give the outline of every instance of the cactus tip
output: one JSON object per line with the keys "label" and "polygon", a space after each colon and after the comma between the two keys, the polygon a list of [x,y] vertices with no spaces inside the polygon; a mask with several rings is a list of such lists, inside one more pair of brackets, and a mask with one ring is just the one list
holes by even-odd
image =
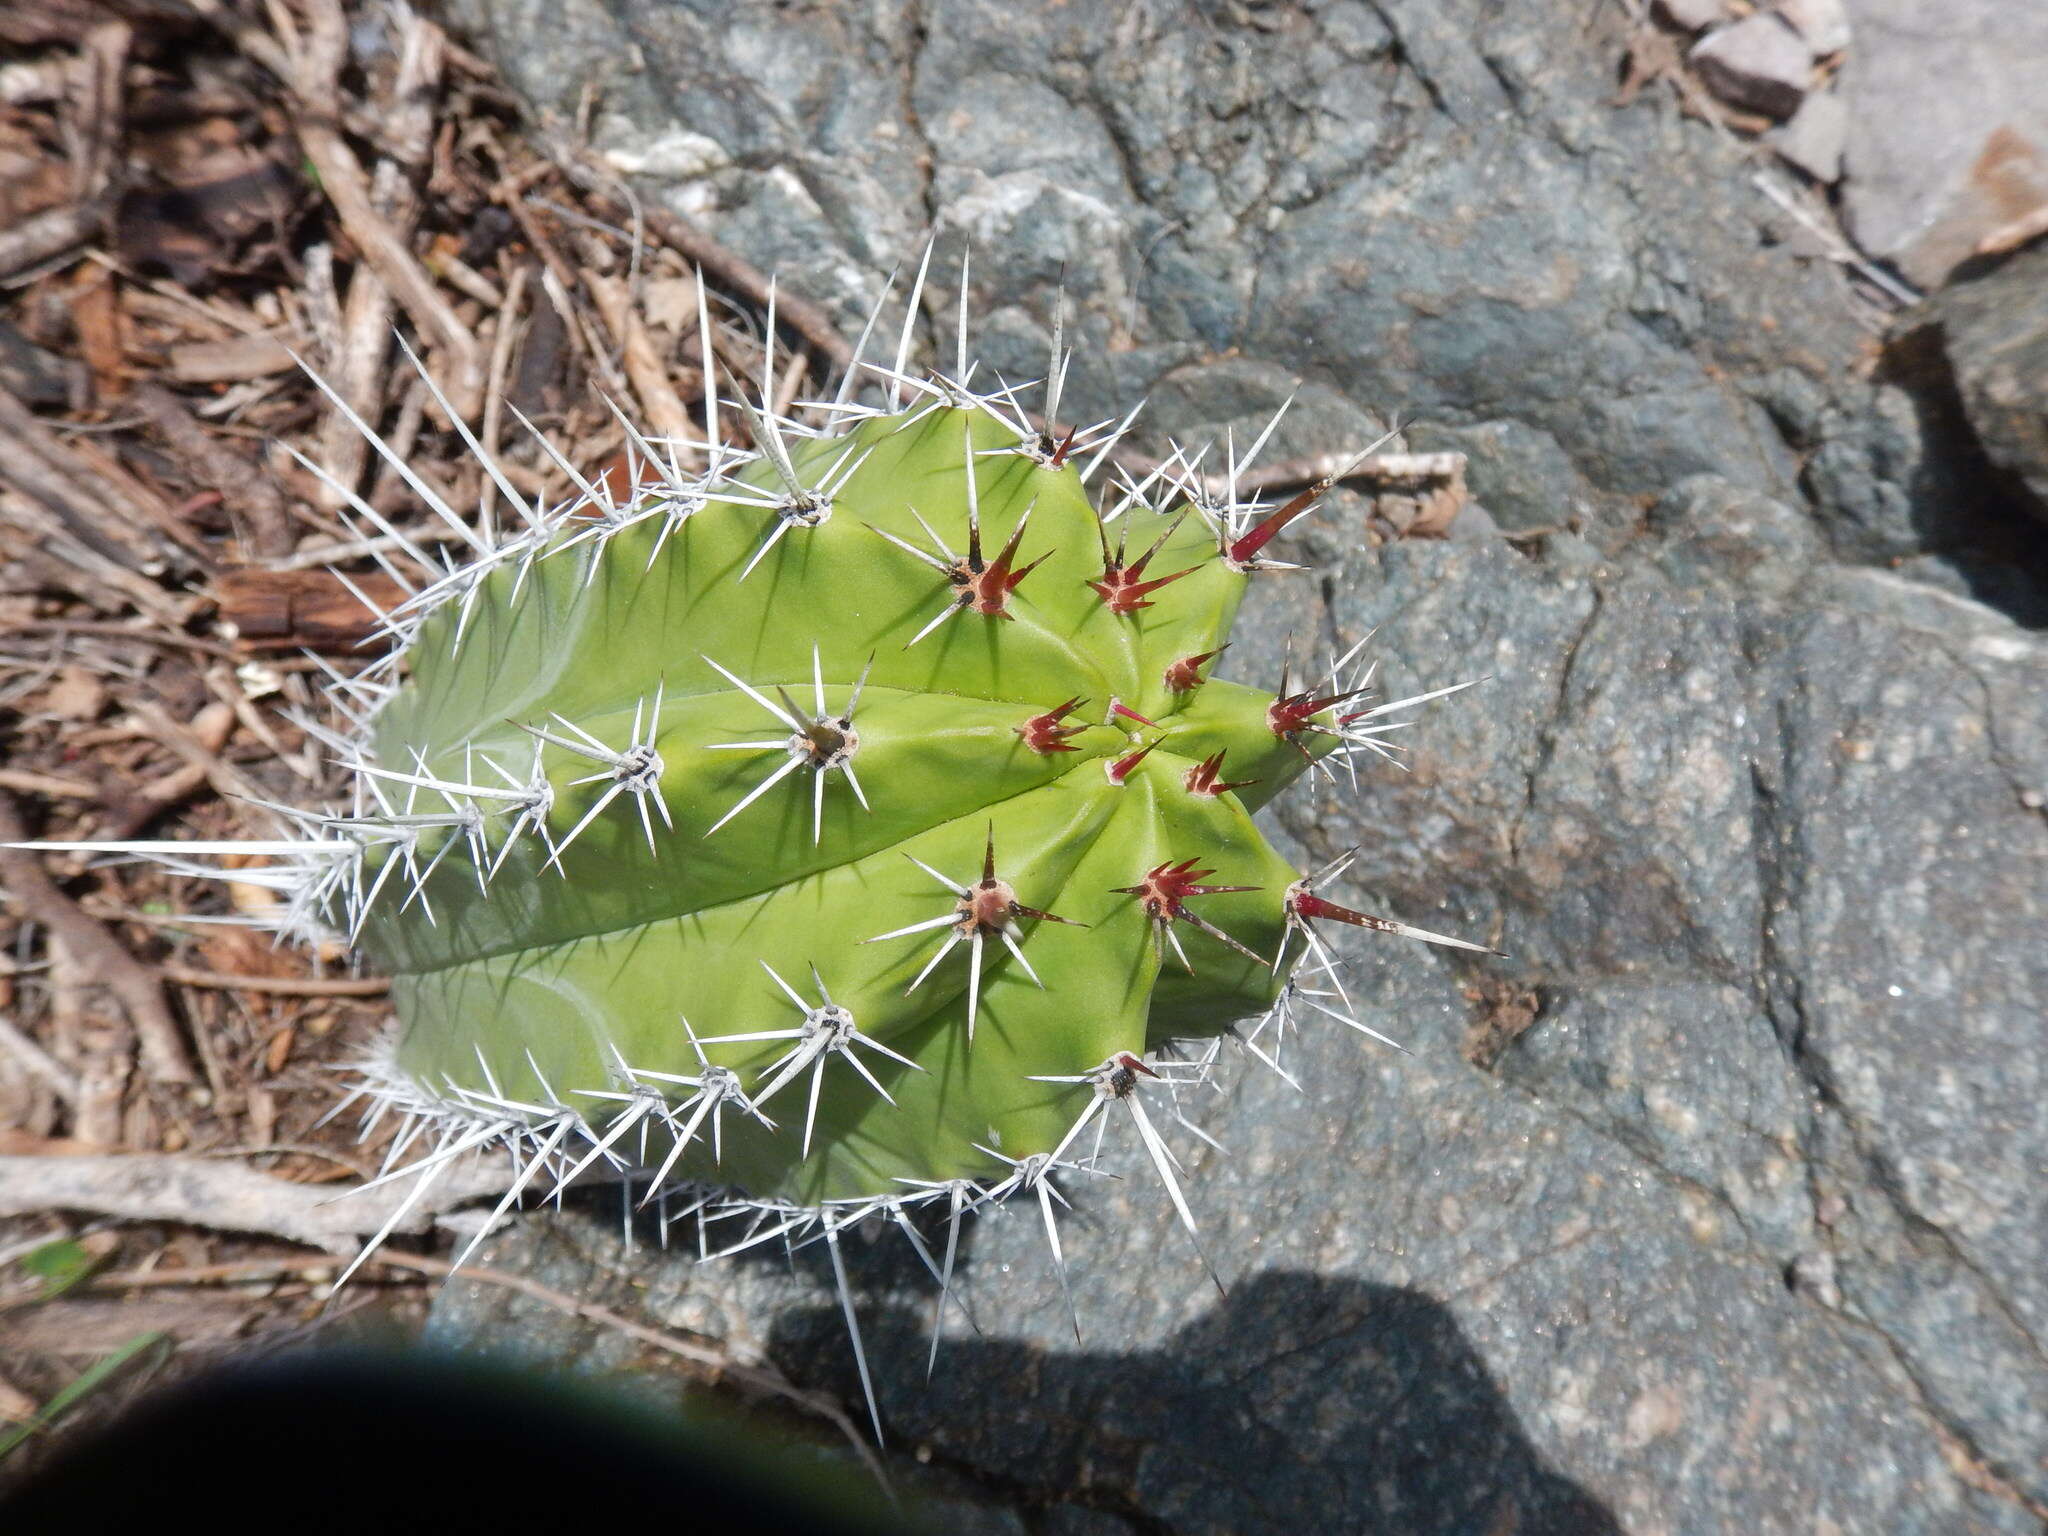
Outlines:
{"label": "cactus tip", "polygon": [[1256,963],[1265,964],[1263,958],[1185,905],[1189,897],[1256,890],[1260,887],[1241,885],[1208,885],[1199,883],[1214,870],[1194,868],[1197,859],[1189,858],[1176,863],[1166,861],[1150,869],[1142,882],[1131,887],[1113,888],[1116,893],[1135,895],[1152,924],[1155,955],[1162,953],[1164,944],[1171,943],[1184,968],[1193,973],[1193,967],[1180,943],[1173,925],[1178,921],[1186,923]]}
{"label": "cactus tip", "polygon": [[1031,751],[1041,756],[1080,750],[1070,744],[1071,738],[1085,733],[1090,728],[1085,724],[1064,724],[1065,718],[1087,701],[1076,695],[1050,709],[1032,716],[1013,729]]}
{"label": "cactus tip", "polygon": [[1164,737],[1154,739],[1126,755],[1104,762],[1104,771],[1109,783],[1114,786],[1123,786],[1131,772],[1135,770],[1145,757],[1159,746]]}
{"label": "cactus tip", "polygon": [[1227,644],[1211,650],[1178,658],[1164,670],[1163,682],[1168,691],[1177,695],[1192,692],[1206,681],[1199,669],[1230,648]]}
{"label": "cactus tip", "polygon": [[1226,751],[1219,749],[1185,772],[1183,779],[1184,788],[1191,794],[1215,797],[1257,784],[1260,780],[1224,781],[1220,778]]}

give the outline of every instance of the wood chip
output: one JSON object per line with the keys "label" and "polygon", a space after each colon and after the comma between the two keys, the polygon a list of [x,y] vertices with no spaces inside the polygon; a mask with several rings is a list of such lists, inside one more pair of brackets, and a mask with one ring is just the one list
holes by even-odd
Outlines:
{"label": "wood chip", "polygon": [[79,666],[67,666],[61,670],[52,684],[41,692],[38,701],[41,709],[62,719],[83,723],[97,719],[107,703],[107,689],[95,673]]}
{"label": "wood chip", "polygon": [[291,350],[305,345],[304,339],[295,337],[291,342],[267,335],[218,340],[179,343],[168,349],[169,375],[179,383],[230,383],[291,372],[297,366]]}
{"label": "wood chip", "polygon": [[[211,589],[223,621],[233,626],[237,638],[247,645],[301,647],[337,652],[351,652],[373,633],[383,618],[329,571],[273,571],[249,568],[223,572]],[[370,602],[393,607],[407,596],[394,580],[379,574],[350,578]]]}

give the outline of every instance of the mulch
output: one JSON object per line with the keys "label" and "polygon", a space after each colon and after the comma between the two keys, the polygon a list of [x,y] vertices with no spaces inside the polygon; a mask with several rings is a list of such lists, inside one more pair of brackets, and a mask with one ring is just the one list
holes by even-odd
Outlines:
{"label": "mulch", "polygon": [[[715,314],[719,362],[759,378],[765,276],[671,214],[644,209],[569,126],[537,132],[484,63],[419,15],[336,0],[12,0],[0,10],[0,841],[251,838],[277,835],[260,802],[318,803],[339,788],[331,765],[293,716],[321,717],[322,678],[375,660],[374,611],[398,591],[402,544],[351,504],[355,496],[399,536],[428,549],[453,538],[349,420],[372,422],[449,506],[485,507],[497,493],[447,422],[428,375],[524,496],[555,500],[569,488],[519,420],[522,415],[590,473],[625,473],[613,399],[663,434],[688,435],[703,383],[697,324],[699,272]],[[215,1159],[323,1192],[375,1169],[384,1145],[331,1122],[337,1072],[388,1020],[378,980],[351,972],[345,954],[285,950],[248,923],[278,898],[259,882],[207,882],[94,855],[0,851],[0,1158]],[[266,1268],[277,1242],[176,1222],[50,1209],[0,1217],[0,1442],[127,1343],[154,1341],[121,1364],[126,1390],[232,1350],[297,1339],[356,1309],[416,1319],[430,1278],[391,1266],[334,1300],[317,1250]],[[824,313],[785,292],[778,302],[789,400],[849,356]],[[0,1466],[7,1475],[37,1461],[46,1432]],[[118,1391],[98,1393],[66,1421],[83,1423]]]}

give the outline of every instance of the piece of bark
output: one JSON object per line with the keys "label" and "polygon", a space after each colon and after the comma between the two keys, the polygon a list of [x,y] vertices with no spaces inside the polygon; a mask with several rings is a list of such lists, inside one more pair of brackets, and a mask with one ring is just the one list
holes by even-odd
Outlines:
{"label": "piece of bark", "polygon": [[[232,625],[244,644],[266,647],[303,647],[332,652],[352,652],[376,631],[383,617],[331,573],[326,571],[269,571],[257,567],[225,571],[213,582],[212,591],[222,619]],[[394,580],[380,573],[349,578],[370,601],[388,609],[403,601],[407,594]]]}

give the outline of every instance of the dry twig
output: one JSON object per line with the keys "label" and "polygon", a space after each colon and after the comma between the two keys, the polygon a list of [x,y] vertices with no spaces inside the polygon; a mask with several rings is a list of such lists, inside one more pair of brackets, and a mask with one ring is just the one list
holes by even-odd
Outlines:
{"label": "dry twig", "polygon": [[0,768],[0,788],[44,797],[94,800],[100,797],[101,791],[93,785],[34,771]]}
{"label": "dry twig", "polygon": [[270,976],[227,973],[166,962],[157,968],[165,979],[181,985],[210,989],[246,991],[286,996],[313,997],[374,997],[386,994],[390,986],[389,979],[380,977],[326,978],[289,976]]}
{"label": "dry twig", "polygon": [[0,233],[0,277],[13,276],[93,240],[105,223],[118,193],[118,146],[122,119],[121,76],[133,35],[128,24],[114,20],[92,29],[85,37],[79,54],[64,72],[65,109],[60,119],[71,177],[72,203],[43,211]]}
{"label": "dry twig", "polygon": [[[414,1193],[408,1181],[339,1190],[334,1186],[299,1184],[201,1156],[147,1153],[56,1157],[0,1156],[0,1216],[19,1216],[66,1209],[136,1221],[170,1221],[216,1231],[253,1233],[312,1246],[336,1255],[353,1255],[361,1238],[376,1233]],[[469,1160],[447,1169],[395,1229],[414,1233],[429,1230],[434,1214],[503,1188],[502,1170],[487,1160]]]}
{"label": "dry twig", "polygon": [[76,1077],[52,1057],[4,1015],[0,1015],[0,1045],[8,1049],[23,1068],[41,1080],[68,1106],[77,1106],[81,1093]]}
{"label": "dry twig", "polygon": [[95,554],[125,570],[153,576],[166,570],[166,547],[142,531],[154,527],[163,539],[181,544],[189,535],[170,508],[126,477],[105,472],[104,457],[63,444],[5,388],[0,386],[0,484],[11,484],[49,512],[65,531]]}
{"label": "dry twig", "polygon": [[[694,425],[677,386],[679,376],[659,355],[625,282],[588,270],[583,274],[584,286],[590,292],[607,329],[620,344],[624,371],[652,428],[649,437],[688,440]],[[695,375],[696,394],[701,395],[702,375]]]}
{"label": "dry twig", "polygon": [[156,647],[184,650],[228,660],[239,659],[239,653],[223,643],[168,630],[143,628],[131,624],[69,618],[48,619],[0,619],[0,634],[25,633],[50,633],[62,638],[73,633],[139,643]]}
{"label": "dry twig", "polygon": [[202,428],[178,398],[160,386],[148,382],[134,388],[126,398],[203,480],[210,481],[230,507],[246,516],[251,529],[251,552],[261,560],[288,554],[294,541],[284,496],[263,468],[249,463]]}
{"label": "dry twig", "polygon": [[13,276],[76,247],[93,238],[106,219],[109,205],[104,199],[46,210],[0,232],[0,278]]}
{"label": "dry twig", "polygon": [[[708,280],[742,295],[760,307],[766,306],[771,284],[767,274],[677,214],[655,205],[642,210],[647,231],[700,269]],[[777,318],[842,372],[853,365],[853,350],[822,306],[789,289],[776,288]],[[631,210],[607,189],[608,176],[583,155],[566,151],[557,154],[557,164],[584,192],[591,206],[616,223],[631,219]]]}
{"label": "dry twig", "polygon": [[199,712],[189,728],[177,722],[148,700],[136,699],[131,712],[153,741],[184,759],[184,765],[123,795],[125,803],[103,831],[108,840],[121,841],[133,836],[168,808],[184,801],[206,784],[224,795],[249,795],[253,788],[218,757],[237,721],[232,708],[216,703]]}
{"label": "dry twig", "polygon": [[371,181],[339,130],[343,118],[339,79],[348,51],[347,22],[339,0],[309,0],[310,26],[304,38],[287,40],[293,120],[299,140],[346,232],[374,273],[429,338],[448,355],[447,389],[458,412],[468,419],[476,412],[483,384],[483,359],[477,340],[444,297],[410,247],[418,201],[403,177],[424,164],[431,145],[432,101],[445,55],[441,29],[409,12],[401,13],[400,65],[386,137],[407,149],[409,165],[375,177],[375,192],[383,192],[390,207],[379,209]]}

